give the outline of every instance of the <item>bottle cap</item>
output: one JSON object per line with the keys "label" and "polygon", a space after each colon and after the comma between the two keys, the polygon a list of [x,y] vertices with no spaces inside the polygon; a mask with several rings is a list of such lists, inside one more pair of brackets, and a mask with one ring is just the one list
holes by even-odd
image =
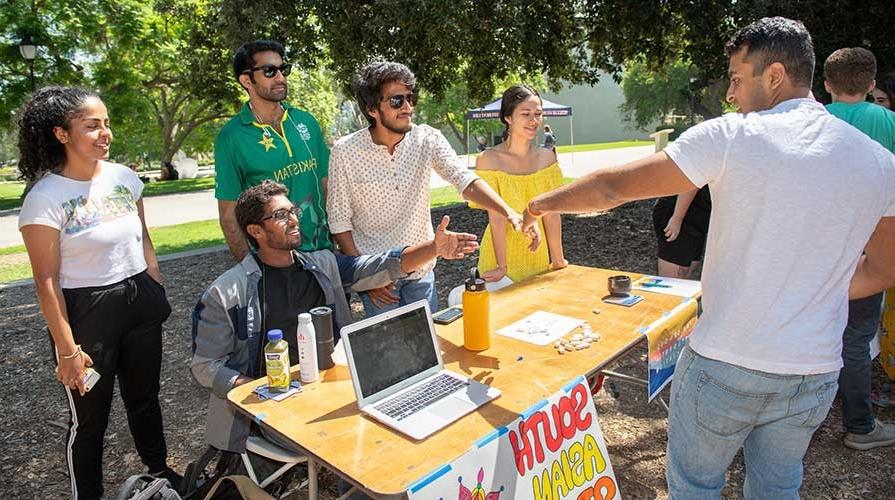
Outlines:
{"label": "bottle cap", "polygon": [[477,292],[486,290],[485,281],[480,276],[477,268],[472,268],[470,271],[470,277],[466,280],[465,285],[465,289],[468,291]]}
{"label": "bottle cap", "polygon": [[282,330],[278,329],[272,329],[267,332],[267,336],[268,342],[275,342],[279,341],[283,339],[283,334]]}
{"label": "bottle cap", "polygon": [[311,315],[308,313],[302,313],[298,315],[298,319],[299,323],[310,323],[312,319]]}

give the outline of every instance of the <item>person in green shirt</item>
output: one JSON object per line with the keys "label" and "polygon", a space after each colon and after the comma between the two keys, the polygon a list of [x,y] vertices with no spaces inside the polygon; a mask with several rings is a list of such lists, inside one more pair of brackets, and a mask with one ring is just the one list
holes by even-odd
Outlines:
{"label": "person in green shirt", "polygon": [[250,97],[238,114],[229,120],[220,131],[215,142],[216,197],[218,201],[220,223],[230,250],[236,260],[241,261],[248,251],[248,246],[236,223],[235,208],[239,193],[269,178],[288,186],[291,202],[302,209],[300,250],[307,252],[332,248],[325,208],[329,155],[319,124],[311,114],[285,103],[288,89],[287,78],[293,65],[284,61],[284,46],[276,41],[260,40],[247,43],[238,49],[233,60],[234,76]]}
{"label": "person in green shirt", "polygon": [[[870,398],[871,370],[870,344],[878,329],[882,307],[882,292],[865,298],[849,301],[847,324],[843,334],[842,367],[838,380],[844,427],[846,431],[843,443],[849,448],[864,450],[895,444],[895,424],[881,422],[875,418]],[[881,106],[866,101],[867,95],[874,89],[877,68],[875,56],[868,50],[861,48],[845,48],[834,51],[824,63],[825,88],[831,94],[833,102],[826,106],[829,112],[863,132],[890,151],[895,152],[895,113]]]}
{"label": "person in green shirt", "polygon": [[825,107],[830,113],[857,128],[895,154],[895,112],[867,101],[867,95],[875,88],[876,60],[872,52],[862,47],[839,49],[831,54],[824,63],[825,88],[831,94],[832,102]]}

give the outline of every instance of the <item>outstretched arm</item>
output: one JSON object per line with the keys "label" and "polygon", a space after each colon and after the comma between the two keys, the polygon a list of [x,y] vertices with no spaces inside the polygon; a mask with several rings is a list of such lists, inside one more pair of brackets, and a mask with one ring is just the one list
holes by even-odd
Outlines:
{"label": "outstretched arm", "polygon": [[547,213],[585,213],[610,209],[627,202],[674,194],[697,188],[666,153],[660,152],[646,158],[623,165],[595,171],[572,183],[536,197],[531,200],[524,214],[523,231],[534,226],[537,218]]}

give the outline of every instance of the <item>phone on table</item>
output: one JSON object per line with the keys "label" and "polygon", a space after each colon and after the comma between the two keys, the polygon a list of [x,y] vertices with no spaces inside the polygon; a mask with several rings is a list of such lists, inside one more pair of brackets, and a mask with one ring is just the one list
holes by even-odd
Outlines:
{"label": "phone on table", "polygon": [[463,316],[463,312],[461,307],[454,306],[443,310],[438,312],[433,315],[433,319],[435,323],[443,325],[449,324]]}
{"label": "phone on table", "polygon": [[88,367],[85,372],[84,377],[84,381],[85,391],[89,392],[93,388],[100,378],[100,374],[92,368]]}

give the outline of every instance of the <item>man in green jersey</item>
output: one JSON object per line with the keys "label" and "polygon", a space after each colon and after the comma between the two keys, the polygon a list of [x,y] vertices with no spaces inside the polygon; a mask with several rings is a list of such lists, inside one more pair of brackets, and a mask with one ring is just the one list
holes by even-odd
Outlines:
{"label": "man in green jersey", "polygon": [[[846,431],[843,443],[849,448],[864,450],[895,444],[895,425],[876,420],[870,398],[871,370],[870,343],[878,330],[882,305],[882,292],[865,298],[848,301],[848,321],[843,335],[842,368],[838,380],[844,427]],[[861,48],[844,48],[834,51],[824,63],[825,88],[831,94],[833,102],[825,107],[830,113],[858,129],[890,151],[895,152],[895,112],[865,100],[874,87],[877,68],[875,56],[868,50]]]}
{"label": "man in green jersey", "polygon": [[215,143],[216,197],[218,201],[220,223],[231,252],[238,262],[248,253],[248,246],[236,222],[235,207],[239,194],[269,178],[288,187],[290,201],[302,210],[300,250],[307,252],[332,248],[325,209],[329,155],[319,124],[311,114],[285,103],[288,88],[287,81],[292,65],[284,61],[284,47],[276,41],[262,40],[245,44],[237,50],[233,62],[234,76],[250,97],[238,114],[228,121],[217,136]]}

